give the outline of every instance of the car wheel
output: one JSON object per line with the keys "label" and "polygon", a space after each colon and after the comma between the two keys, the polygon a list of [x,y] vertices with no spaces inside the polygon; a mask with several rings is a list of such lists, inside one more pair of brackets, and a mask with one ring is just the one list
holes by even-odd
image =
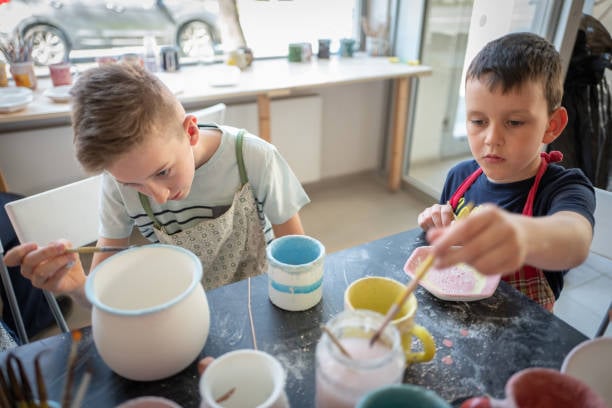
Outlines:
{"label": "car wheel", "polygon": [[185,23],[179,30],[177,36],[177,44],[183,56],[199,58],[209,56],[213,56],[215,51],[215,46],[212,34],[212,29],[205,21],[195,20]]}
{"label": "car wheel", "polygon": [[66,36],[60,29],[49,25],[36,25],[26,29],[24,33],[25,38],[31,38],[32,42],[32,58],[36,65],[48,65],[68,60],[70,49]]}

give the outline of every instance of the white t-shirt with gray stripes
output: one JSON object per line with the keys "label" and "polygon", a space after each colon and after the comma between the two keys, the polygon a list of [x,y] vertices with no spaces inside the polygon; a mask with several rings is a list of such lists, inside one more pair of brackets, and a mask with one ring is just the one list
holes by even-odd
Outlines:
{"label": "white t-shirt with gray stripes", "polygon": [[[240,186],[240,179],[235,151],[236,136],[239,129],[228,126],[219,126],[223,133],[221,142],[217,150],[210,159],[196,170],[190,193],[185,199],[178,201],[169,201],[159,206],[154,200],[149,200],[155,216],[170,234],[183,229],[192,227],[203,220],[215,218],[224,213],[231,204],[234,195]],[[245,131],[243,146],[243,156],[247,175],[256,199],[260,218],[268,243],[273,239],[271,224],[282,224],[288,220],[310,201],[301,184],[285,160],[273,145]],[[153,242],[157,242],[151,221],[143,209],[136,190],[118,183],[111,175],[105,172],[103,176],[100,215],[99,236],[111,239],[127,238],[131,233],[133,226],[139,228],[142,235]]]}

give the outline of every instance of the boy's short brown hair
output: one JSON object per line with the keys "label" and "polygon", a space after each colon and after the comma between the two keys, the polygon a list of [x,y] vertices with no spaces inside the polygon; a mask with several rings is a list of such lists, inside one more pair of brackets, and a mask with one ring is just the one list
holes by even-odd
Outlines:
{"label": "boy's short brown hair", "polygon": [[72,120],[76,158],[87,172],[101,172],[121,156],[143,142],[151,135],[178,134],[185,113],[180,103],[168,88],[155,76],[137,65],[121,63],[102,66],[85,71],[79,78],[71,91],[73,99]]}
{"label": "boy's short brown hair", "polygon": [[545,97],[547,101],[549,113],[551,113],[561,105],[563,90],[562,68],[560,55],[549,41],[533,33],[523,32],[508,34],[486,44],[469,65],[466,76],[466,81],[472,79],[485,80],[491,90],[501,85],[503,93],[519,87],[529,80],[542,82]]}

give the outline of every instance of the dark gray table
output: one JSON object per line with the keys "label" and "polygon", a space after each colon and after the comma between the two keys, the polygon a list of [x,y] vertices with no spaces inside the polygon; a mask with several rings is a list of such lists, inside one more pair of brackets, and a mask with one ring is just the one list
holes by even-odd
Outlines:
{"label": "dark gray table", "polygon": [[[559,369],[565,356],[577,344],[588,338],[503,282],[491,298],[474,302],[450,302],[439,300],[420,288],[416,292],[419,303],[416,321],[430,330],[437,344],[437,354],[431,362],[413,365],[406,369],[404,381],[430,388],[456,406],[470,396],[488,394],[494,397],[504,397],[504,384],[512,374],[525,368],[538,366]],[[321,334],[320,325],[342,310],[344,289],[355,279],[368,275],[381,275],[408,282],[402,266],[415,248],[425,244],[419,228],[328,255],[325,261],[324,290],[322,302],[310,310],[303,312],[284,312],[270,303],[267,292],[267,277],[263,275],[252,279],[252,304],[258,348],[278,357],[288,373],[287,392],[292,407],[314,407],[314,356],[316,344]],[[89,364],[94,370],[93,378],[83,406],[112,407],[127,399],[145,395],[159,395],[173,400],[185,407],[198,407],[200,403],[196,363],[171,378],[153,382],[136,382],[124,379],[113,373],[98,356],[88,327],[80,346],[76,376],[77,380]],[[200,356],[219,356],[225,352],[241,348],[251,348],[253,344],[247,309],[247,280],[207,292],[212,318],[209,338]],[[52,350],[42,359],[51,399],[60,399],[65,377],[66,363],[71,337],[65,333],[18,348],[15,352],[24,361],[29,372],[33,372],[33,356],[42,349]],[[0,355],[4,367],[5,353]]]}

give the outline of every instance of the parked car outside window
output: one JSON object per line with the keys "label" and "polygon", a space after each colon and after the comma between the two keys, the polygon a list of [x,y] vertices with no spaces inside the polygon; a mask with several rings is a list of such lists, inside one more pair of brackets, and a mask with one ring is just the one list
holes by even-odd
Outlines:
{"label": "parked car outside window", "polygon": [[220,31],[218,26],[219,14],[219,6],[217,0],[2,0],[6,4],[0,4],[0,34],[9,35],[17,28],[25,38],[32,38],[32,57],[36,64],[45,65],[68,60],[76,55],[87,57],[87,50],[111,49],[106,55],[120,54],[121,49],[127,47],[141,47],[145,36],[154,36],[158,45],[176,45],[180,49],[181,55],[196,58],[214,53],[221,43]]}

